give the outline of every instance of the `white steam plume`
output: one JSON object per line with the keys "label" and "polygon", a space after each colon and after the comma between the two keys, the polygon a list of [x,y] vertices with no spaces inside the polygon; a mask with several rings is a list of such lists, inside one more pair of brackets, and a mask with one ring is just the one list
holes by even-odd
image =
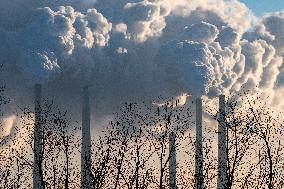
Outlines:
{"label": "white steam plume", "polygon": [[[270,95],[273,104],[283,106],[280,102],[283,96],[277,92],[284,88],[284,71],[283,66],[284,42],[283,38],[284,30],[284,12],[267,14],[264,18],[256,18],[245,5],[237,1],[211,0],[194,1],[180,0],[175,1],[165,0],[122,0],[118,1],[106,0],[91,1],[83,6],[62,1],[62,5],[71,5],[57,7],[58,3],[53,3],[49,1],[45,4],[33,5],[36,9],[28,20],[14,28],[0,29],[0,41],[6,48],[0,47],[0,59],[4,64],[5,69],[0,78],[8,84],[7,93],[14,99],[19,99],[22,94],[33,96],[24,92],[36,82],[45,83],[46,94],[52,94],[62,105],[78,107],[77,101],[71,99],[78,99],[82,82],[88,82],[94,101],[94,108],[101,113],[95,115],[106,115],[116,110],[120,103],[131,100],[148,100],[158,96],[179,96],[183,94],[200,95],[206,95],[211,98],[221,93],[226,94],[248,90],[253,93],[257,91]],[[3,27],[7,23],[0,23]]]}

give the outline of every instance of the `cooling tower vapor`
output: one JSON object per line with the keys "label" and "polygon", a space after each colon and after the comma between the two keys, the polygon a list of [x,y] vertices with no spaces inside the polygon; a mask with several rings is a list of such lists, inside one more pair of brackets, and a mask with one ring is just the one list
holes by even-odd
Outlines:
{"label": "cooling tower vapor", "polygon": [[271,103],[280,108],[284,105],[281,101],[282,97],[279,92],[284,89],[284,71],[283,66],[284,44],[283,38],[284,24],[284,13],[280,12],[268,14],[261,18],[255,17],[245,5],[237,1],[213,0],[192,1],[182,0],[173,1],[167,0],[126,0],[114,1],[110,0],[84,1],[40,1],[36,3],[32,0],[26,11],[18,11],[19,7],[14,0],[8,5],[1,7],[4,13],[10,11],[9,15],[16,15],[6,20],[0,19],[0,60],[4,65],[0,78],[8,87],[6,92],[13,100],[8,109],[12,110],[15,104],[29,104],[30,100],[24,100],[32,96],[28,90],[36,83],[42,83],[48,97],[55,97],[59,103],[73,109],[76,115],[77,100],[80,96],[80,88],[84,85],[90,85],[90,92],[96,116],[107,117],[123,102],[131,100],[150,100],[158,96],[177,97],[183,94],[190,94],[194,96],[206,95],[210,98],[220,95],[248,90],[254,93],[258,91],[271,96]]}

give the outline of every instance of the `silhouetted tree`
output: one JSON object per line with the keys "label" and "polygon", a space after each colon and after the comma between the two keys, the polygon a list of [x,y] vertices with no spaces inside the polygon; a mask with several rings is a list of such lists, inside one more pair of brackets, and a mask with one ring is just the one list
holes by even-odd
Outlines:
{"label": "silhouetted tree", "polygon": [[[195,150],[198,146],[196,142],[195,124],[193,104],[179,106],[179,102],[172,100],[160,104],[132,103],[126,103],[115,115],[100,137],[92,142],[91,175],[93,189],[136,189],[195,188],[197,181],[195,169]],[[223,115],[227,133],[227,146],[225,153],[227,154],[226,175],[227,179],[224,188],[229,189],[237,188],[244,189],[268,189],[283,188],[284,173],[283,168],[284,150],[282,142],[283,126],[279,113],[273,111],[258,97],[254,98],[247,94],[240,96],[230,96],[226,102],[226,110]],[[43,100],[40,110],[40,121],[42,125],[42,180],[46,189],[53,189],[58,188],[71,189],[80,188],[80,167],[78,162],[81,151],[81,139],[76,124],[66,110],[57,106],[51,101]],[[0,161],[6,163],[1,165],[0,180],[0,188],[32,188],[31,180],[34,166],[33,156],[34,144],[34,111],[24,108],[19,113],[22,123],[16,126],[9,149],[1,151]],[[220,115],[218,108],[214,108],[214,103],[206,104],[204,115],[206,119],[202,137],[202,170],[203,188],[211,189],[216,187],[218,165],[216,128]],[[176,160],[176,154],[180,158]]]}
{"label": "silhouetted tree", "polygon": [[[1,138],[0,141],[0,188],[11,188],[12,186],[13,185],[9,184],[9,180],[11,179],[11,169],[10,165],[13,160],[12,161],[9,157],[7,161],[7,157],[9,156],[9,149],[3,147],[4,143],[6,142],[5,138]],[[2,108],[4,108],[2,107],[10,102],[10,100],[5,94],[6,85],[2,83],[1,82],[0,89],[0,117],[2,117],[4,113]],[[0,132],[2,133],[5,128],[1,118],[0,119],[0,128],[1,128]],[[0,64],[0,73],[4,67],[4,65],[2,64]],[[0,136],[4,137],[3,135]]]}
{"label": "silhouetted tree", "polygon": [[150,176],[152,172],[150,167],[148,165],[155,151],[149,138],[143,121],[138,118],[141,114],[138,104],[130,103],[121,108],[115,119],[110,124],[103,138],[100,138],[99,142],[95,146],[93,154],[94,154],[93,169],[93,184],[94,188],[148,188]]}
{"label": "silhouetted tree", "polygon": [[[42,179],[45,188],[49,189],[58,188],[62,188],[66,189],[71,188],[75,188],[78,186],[79,173],[76,159],[79,153],[79,139],[75,134],[77,133],[78,127],[72,124],[67,111],[61,109],[52,102],[45,99],[40,110],[42,130],[42,139],[41,143],[42,147],[41,155]],[[14,162],[18,162],[20,169],[22,166],[23,170],[18,175],[24,174],[24,178],[30,178],[25,182],[20,183],[22,188],[28,188],[32,186],[31,180],[34,161],[33,157],[34,143],[34,112],[28,108],[22,108],[18,115],[21,119],[21,124],[15,127],[16,132],[12,141],[12,153],[10,155]],[[14,172],[14,176],[18,176]]]}
{"label": "silhouetted tree", "polygon": [[[6,86],[5,84],[1,84],[0,87],[0,107],[10,102],[10,100],[4,93]],[[3,69],[4,65],[2,64],[0,64],[0,70]],[[1,111],[1,107],[0,109]]]}
{"label": "silhouetted tree", "polygon": [[[170,165],[171,159],[175,154],[172,152],[179,150],[180,143],[184,138],[184,133],[189,122],[191,116],[185,107],[179,107],[169,101],[158,106],[154,105],[131,103],[125,104],[115,116],[114,120],[110,122],[110,125],[104,135],[95,146],[93,153],[93,184],[94,188],[125,188],[129,189],[164,188],[168,187],[170,183],[169,179],[169,166],[172,166],[174,170],[179,165]],[[174,149],[170,147],[170,139],[175,132],[175,144]]]}
{"label": "silhouetted tree", "polygon": [[[48,135],[47,145],[52,148],[52,157],[47,159],[45,163],[45,169],[49,171],[46,181],[51,188],[58,188],[58,187],[66,189],[78,187],[78,175],[79,173],[78,166],[74,160],[74,159],[78,158],[79,152],[79,141],[80,137],[76,136],[79,127],[73,124],[71,119],[68,115],[68,111],[64,110],[63,111],[59,108],[57,108],[54,110],[48,123]],[[50,170],[49,166],[53,166]]]}
{"label": "silhouetted tree", "polygon": [[[224,187],[227,189],[234,188],[266,188],[270,189],[275,188],[280,188],[284,185],[281,179],[274,179],[277,178],[283,178],[283,172],[276,173],[275,169],[281,166],[280,162],[283,157],[283,146],[281,143],[281,133],[283,132],[282,123],[278,122],[278,115],[265,105],[265,101],[261,100],[261,95],[255,98],[246,93],[244,95],[238,96],[230,96],[226,102],[225,122],[227,131],[227,146],[226,153],[228,158],[227,161],[227,180]],[[214,119],[218,121],[218,111],[214,115],[214,110],[210,109],[211,115]]]}
{"label": "silhouetted tree", "polygon": [[243,99],[247,101],[248,108],[247,109],[248,113],[245,115],[249,122],[244,132],[248,135],[256,138],[253,145],[254,147],[257,142],[258,148],[255,154],[258,156],[257,160],[254,164],[254,166],[251,170],[246,176],[242,188],[266,188],[270,189],[279,188],[283,188],[284,184],[283,178],[284,180],[283,164],[284,163],[280,161],[284,159],[283,132],[283,124],[281,118],[282,117],[280,113],[274,111],[266,105],[266,100],[264,100],[259,97],[252,99],[247,94],[245,99]]}

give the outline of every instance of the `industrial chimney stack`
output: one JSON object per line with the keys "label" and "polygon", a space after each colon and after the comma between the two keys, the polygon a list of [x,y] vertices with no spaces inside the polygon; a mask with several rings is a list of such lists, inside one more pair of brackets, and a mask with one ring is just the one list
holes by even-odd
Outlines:
{"label": "industrial chimney stack", "polygon": [[171,130],[169,134],[169,183],[170,185],[169,189],[176,189],[176,135],[174,130]]}
{"label": "industrial chimney stack", "polygon": [[203,128],[202,121],[202,100],[201,98],[197,98],[196,101],[196,133],[195,152],[195,173],[196,189],[203,189],[203,150],[203,146],[202,139],[203,141],[202,132],[202,126]]}
{"label": "industrial chimney stack", "polygon": [[224,189],[226,188],[227,178],[227,134],[227,129],[225,119],[226,114],[225,105],[225,97],[224,95],[220,95],[219,98],[219,109],[218,128],[218,172],[217,189]]}
{"label": "industrial chimney stack", "polygon": [[91,144],[90,125],[90,112],[89,95],[88,88],[87,86],[83,88],[83,96],[82,103],[83,101],[82,114],[82,142],[81,161],[81,189],[91,189],[92,182],[91,179]]}
{"label": "industrial chimney stack", "polygon": [[40,84],[36,84],[35,87],[35,102],[34,100],[35,107],[34,112],[35,110],[35,115],[34,134],[34,154],[33,173],[33,189],[44,189],[43,177],[42,172],[42,131],[41,110],[41,100],[42,96],[41,91],[41,86]]}

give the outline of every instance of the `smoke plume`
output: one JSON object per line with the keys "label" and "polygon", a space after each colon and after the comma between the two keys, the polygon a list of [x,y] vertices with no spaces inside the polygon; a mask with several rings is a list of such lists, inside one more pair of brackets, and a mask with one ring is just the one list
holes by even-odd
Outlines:
{"label": "smoke plume", "polygon": [[134,100],[151,100],[157,96],[176,97],[187,94],[194,96],[204,95],[212,98],[220,94],[238,93],[246,89],[252,93],[259,92],[269,96],[273,105],[280,108],[284,105],[281,101],[284,87],[284,69],[283,65],[284,47],[284,13],[280,12],[268,14],[261,18],[256,18],[245,5],[237,1],[213,0],[192,1],[180,0],[175,1],[165,0],[125,0],[115,1],[111,0],[83,1],[43,1],[26,3],[27,9],[22,11],[17,0],[13,0],[0,11],[7,19],[0,15],[0,60],[4,65],[0,78],[7,86],[6,94],[11,97],[12,101],[7,108],[6,114],[12,114],[12,110],[15,105],[29,105],[32,97],[31,88],[36,83],[43,83],[45,96],[54,99],[77,115],[82,86],[88,84],[90,88],[92,108],[96,119],[109,116],[122,102]]}

